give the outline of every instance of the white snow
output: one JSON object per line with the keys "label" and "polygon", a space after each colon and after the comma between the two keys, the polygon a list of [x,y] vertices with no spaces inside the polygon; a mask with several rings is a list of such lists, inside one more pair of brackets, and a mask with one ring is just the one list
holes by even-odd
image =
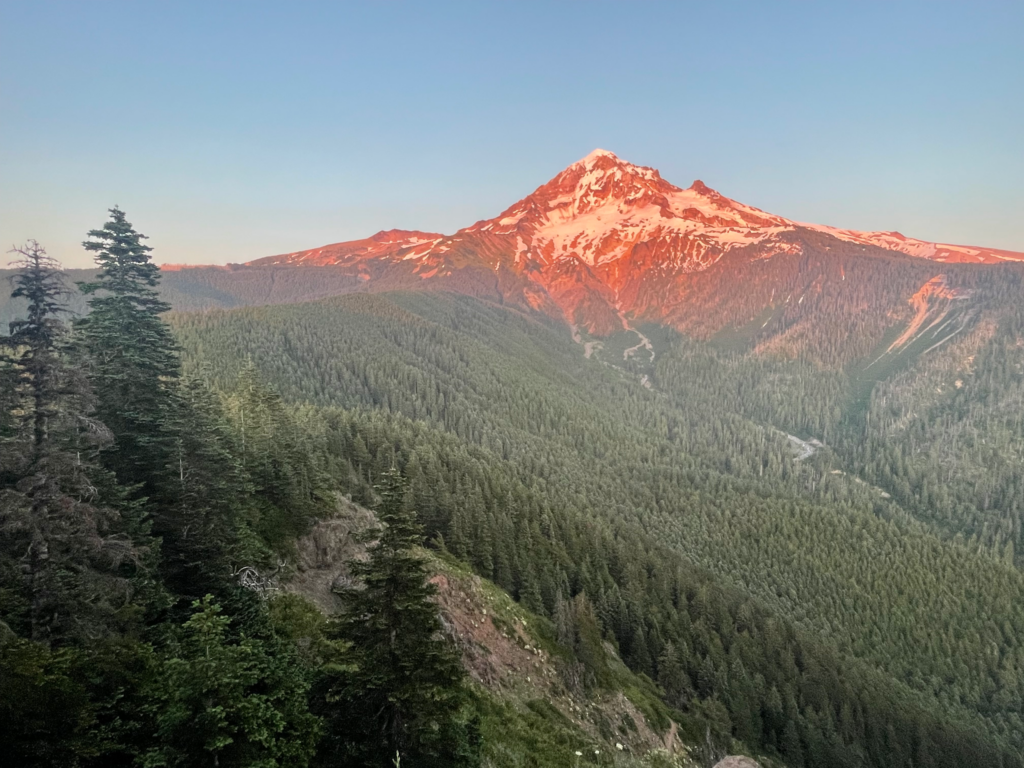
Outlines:
{"label": "white snow", "polygon": [[522,237],[517,235],[516,244],[516,251],[514,261],[516,264],[520,263],[521,257],[527,252],[527,247],[522,238]]}
{"label": "white snow", "polygon": [[[682,190],[662,182],[648,183],[654,174],[635,173],[643,170],[628,166],[626,174],[618,168],[605,171],[590,169],[579,178],[572,193],[549,200],[547,214],[538,222],[533,238],[534,247],[540,249],[549,244],[555,253],[575,255],[591,265],[608,262],[625,255],[635,243],[667,236],[679,236],[700,242],[700,252],[716,247],[723,251],[732,247],[748,245],[788,228],[786,220],[751,209],[720,203],[692,190]],[[635,186],[623,196],[609,196],[602,200],[596,193],[603,191],[607,184],[619,181]],[[768,219],[776,226],[770,227],[759,226],[764,219]],[[758,217],[755,222],[748,219],[752,212]],[[667,209],[658,203],[668,201]]]}

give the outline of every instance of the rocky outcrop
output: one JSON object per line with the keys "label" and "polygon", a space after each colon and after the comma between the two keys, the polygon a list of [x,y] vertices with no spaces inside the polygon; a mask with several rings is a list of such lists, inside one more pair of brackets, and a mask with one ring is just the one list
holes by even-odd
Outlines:
{"label": "rocky outcrop", "polygon": [[334,517],[318,521],[307,534],[296,541],[297,559],[293,575],[284,584],[285,590],[298,594],[314,603],[323,611],[328,614],[337,612],[341,607],[334,589],[349,585],[347,562],[365,556],[365,545],[360,542],[359,534],[376,523],[373,513],[343,497],[338,496],[337,511]]}
{"label": "rocky outcrop", "polygon": [[742,756],[727,756],[716,764],[713,768],[761,768],[759,763],[748,757]]}

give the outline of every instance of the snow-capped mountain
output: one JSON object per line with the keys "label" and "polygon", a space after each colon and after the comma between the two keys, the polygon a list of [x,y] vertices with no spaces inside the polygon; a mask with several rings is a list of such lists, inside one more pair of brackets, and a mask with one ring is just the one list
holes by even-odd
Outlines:
{"label": "snow-capped mountain", "polygon": [[376,281],[380,288],[405,287],[417,281],[430,281],[468,292],[496,292],[503,300],[526,304],[602,335],[623,327],[627,318],[671,323],[692,286],[690,277],[726,260],[750,262],[803,254],[810,248],[819,254],[849,244],[870,255],[908,256],[938,262],[993,264],[1008,261],[1024,261],[1024,253],[926,242],[891,232],[861,232],[792,221],[731,200],[697,180],[685,190],[663,180],[656,169],[633,165],[599,148],[494,218],[476,223],[451,235],[395,230],[378,233],[371,238],[257,260],[254,265],[334,265],[357,273],[364,281]]}

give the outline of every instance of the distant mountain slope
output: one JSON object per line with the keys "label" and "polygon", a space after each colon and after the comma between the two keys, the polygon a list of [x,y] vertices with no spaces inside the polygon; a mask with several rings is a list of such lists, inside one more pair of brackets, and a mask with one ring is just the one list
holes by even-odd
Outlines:
{"label": "distant mountain slope", "polygon": [[[994,264],[1024,260],[1024,254],[980,247],[931,243],[907,237],[897,232],[864,232],[795,222],[729,199],[697,180],[685,190],[668,183],[654,169],[632,165],[603,150],[596,150],[494,218],[476,223],[449,236],[393,230],[362,240],[257,260],[250,265],[330,265],[345,269],[365,281],[384,280],[388,289],[417,281],[446,282],[456,290],[469,284],[467,292],[479,295],[482,284],[508,301],[566,317],[567,321],[602,336],[614,332],[630,322],[663,322],[687,331],[686,308],[702,281],[697,276],[729,257],[734,267],[789,256],[812,258],[826,256],[842,268],[839,252],[881,258],[899,255],[948,264]],[[751,286],[741,282],[732,288],[743,292]]]}
{"label": "distant mountain slope", "polygon": [[379,232],[369,238],[324,246],[320,248],[261,259],[250,263],[250,265],[280,265],[285,264],[309,266],[333,266],[341,264],[357,264],[368,259],[384,258],[421,245],[441,241],[444,236],[440,234],[393,229]]}
{"label": "distant mountain slope", "polygon": [[[314,300],[367,289],[358,278],[333,268],[244,268],[236,266],[223,267],[163,267],[159,293],[175,310],[190,311],[258,305],[271,305]],[[67,283],[70,290],[68,298],[69,309],[73,315],[83,315],[87,311],[86,298],[75,289],[75,283],[94,279],[96,271],[91,269],[72,269],[67,271]],[[24,314],[25,301],[11,299],[9,290],[1,290],[0,295],[0,331],[5,331],[10,321]],[[0,287],[7,287],[14,270],[0,270]]]}

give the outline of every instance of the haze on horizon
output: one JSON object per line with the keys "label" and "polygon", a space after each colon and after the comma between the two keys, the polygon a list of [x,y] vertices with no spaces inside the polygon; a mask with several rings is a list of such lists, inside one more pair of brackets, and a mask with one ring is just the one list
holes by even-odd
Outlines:
{"label": "haze on horizon", "polygon": [[0,3],[0,242],[6,246],[35,237],[69,267],[90,264],[79,244],[116,203],[151,240],[157,261],[167,263],[237,262],[359,237],[393,227],[449,233],[499,212],[598,146],[628,161],[657,168],[665,179],[684,187],[697,177],[734,199],[791,219],[863,230],[895,230],[925,240],[1024,250],[1024,154],[1020,147],[1024,84],[1024,5],[1007,3],[785,4],[728,3],[709,7],[662,3],[353,5],[319,3],[223,5]]}

